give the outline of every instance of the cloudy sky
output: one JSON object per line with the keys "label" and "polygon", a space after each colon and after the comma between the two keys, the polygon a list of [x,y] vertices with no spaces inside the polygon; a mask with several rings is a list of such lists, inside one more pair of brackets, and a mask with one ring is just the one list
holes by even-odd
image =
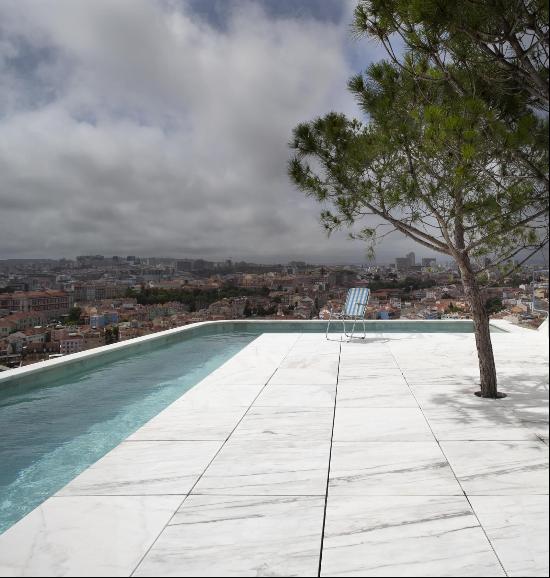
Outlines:
{"label": "cloudy sky", "polygon": [[[73,256],[90,253],[203,257],[212,260],[230,258],[270,262],[300,259],[316,262],[356,262],[364,260],[365,247],[341,234],[327,239],[319,223],[319,206],[295,190],[286,174],[291,129],[299,122],[333,110],[355,115],[359,112],[345,87],[348,77],[384,55],[378,46],[349,37],[353,1],[335,0],[1,0],[0,9],[0,258]],[[400,237],[391,237],[377,250],[378,261],[388,260],[412,248]]]}

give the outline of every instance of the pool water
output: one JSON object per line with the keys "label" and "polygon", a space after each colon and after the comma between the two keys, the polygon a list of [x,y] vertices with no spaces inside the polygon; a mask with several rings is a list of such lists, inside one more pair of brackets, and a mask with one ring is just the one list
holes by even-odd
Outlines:
{"label": "pool water", "polygon": [[[14,378],[0,384],[0,533],[29,512],[118,444],[262,333],[267,332],[324,332],[325,323],[298,323],[276,322],[267,324],[251,322],[244,324],[229,323],[205,326],[101,355],[77,364],[67,364],[48,370],[41,370],[24,378]],[[369,322],[368,331],[472,332],[472,323],[403,323],[391,322]]]}
{"label": "pool water", "polygon": [[36,378],[36,387],[28,386],[15,388],[3,387],[0,391],[0,533],[6,529],[96,461],[254,339],[255,335],[247,332],[241,334],[200,336],[134,355],[97,368],[92,372],[88,371],[62,378],[40,380]]}

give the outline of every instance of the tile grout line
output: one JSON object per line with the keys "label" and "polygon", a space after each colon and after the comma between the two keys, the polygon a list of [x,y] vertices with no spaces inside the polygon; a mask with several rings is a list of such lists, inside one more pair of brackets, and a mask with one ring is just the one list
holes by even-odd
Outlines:
{"label": "tile grout line", "polygon": [[342,341],[339,345],[338,370],[337,368],[336,383],[334,405],[332,428],[331,433],[329,454],[327,474],[327,479],[323,515],[323,519],[321,533],[321,538],[318,571],[318,576],[321,577],[323,551],[327,509],[328,503],[328,497],[330,478],[330,471],[332,452],[335,420],[338,389],[338,383],[342,350]]}
{"label": "tile grout line", "polygon": [[183,498],[173,513],[164,525],[154,540],[128,576],[133,576],[136,571],[150,552],[166,529],[176,514],[181,508],[193,490],[225,446],[234,432],[252,407],[258,398],[267,386],[277,371],[280,365],[286,358],[300,338],[301,334],[298,335],[277,365],[272,373],[248,407],[235,426],[228,435],[207,465]]}
{"label": "tile grout line", "polygon": [[453,468],[435,433],[420,404],[416,396],[400,366],[398,361],[392,350],[390,345],[388,343],[388,348],[391,354],[400,370],[405,381],[422,415],[440,450],[464,496],[467,501],[472,513],[477,521],[489,545],[505,576],[509,576],[489,537],[474,508],[469,498]]}

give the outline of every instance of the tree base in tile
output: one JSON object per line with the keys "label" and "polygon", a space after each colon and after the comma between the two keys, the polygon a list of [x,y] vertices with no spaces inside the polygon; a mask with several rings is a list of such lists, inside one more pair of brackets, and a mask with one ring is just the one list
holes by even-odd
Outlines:
{"label": "tree base in tile", "polygon": [[[496,397],[485,397],[485,399],[501,399],[507,397],[507,393],[497,392]],[[474,394],[475,396],[480,397],[484,397],[481,391],[476,391]]]}

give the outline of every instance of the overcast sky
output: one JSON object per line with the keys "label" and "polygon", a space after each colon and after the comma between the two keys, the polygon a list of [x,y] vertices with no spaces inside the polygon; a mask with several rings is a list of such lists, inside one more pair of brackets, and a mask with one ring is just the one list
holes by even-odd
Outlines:
{"label": "overcast sky", "polygon": [[[246,2],[227,0],[0,0],[0,258],[67,257],[91,253],[244,259],[270,263],[298,259],[313,262],[363,262],[366,247],[339,234],[327,239],[319,222],[319,206],[294,188],[286,175],[291,130],[296,124],[333,110],[354,115],[360,114],[346,88],[348,77],[384,55],[379,46],[350,38],[350,22],[355,0],[258,0]],[[377,261],[390,260],[414,247],[398,236],[388,238],[377,252]],[[418,246],[418,257],[426,253]]]}

